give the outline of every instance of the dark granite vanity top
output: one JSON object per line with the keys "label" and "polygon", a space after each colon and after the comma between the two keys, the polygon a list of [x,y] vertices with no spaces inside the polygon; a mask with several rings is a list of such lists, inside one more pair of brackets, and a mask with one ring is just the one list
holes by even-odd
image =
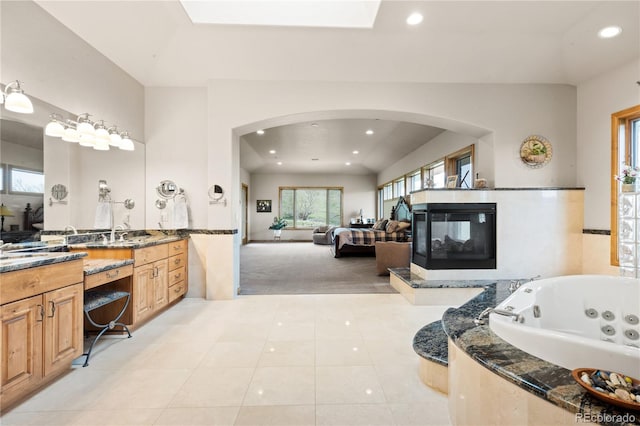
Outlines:
{"label": "dark granite vanity top", "polygon": [[118,268],[128,265],[132,265],[134,263],[134,259],[84,259],[84,275],[91,275]]}
{"label": "dark granite vanity top", "polygon": [[112,243],[103,241],[101,234],[97,234],[97,239],[88,241],[75,243],[70,237],[69,247],[75,250],[89,249],[93,248],[108,249],[120,249],[124,248],[133,249],[138,249],[156,245],[168,243],[185,239],[185,237],[174,235],[163,235],[141,236],[129,239],[119,240]]}
{"label": "dark granite vanity top", "polygon": [[[518,349],[500,338],[491,331],[488,325],[476,325],[473,320],[486,308],[496,306],[510,294],[508,290],[509,280],[501,281],[488,285],[485,291],[458,308],[450,308],[443,315],[441,325],[447,337],[452,339],[455,345],[476,361],[496,374],[522,388],[554,404],[574,413],[580,413],[585,417],[596,419],[614,419],[619,418],[628,420],[632,423],[618,423],[614,420],[605,422],[607,424],[629,424],[640,425],[640,412],[627,411],[593,398],[578,385],[571,376],[571,371],[540,359]],[[428,339],[427,332],[432,332],[436,341],[443,342],[437,322],[425,327],[421,340]],[[438,362],[435,358],[442,357],[442,352],[436,353],[427,358]]]}
{"label": "dark granite vanity top", "polygon": [[0,257],[0,273],[15,271],[30,268],[49,265],[79,259],[85,257],[88,253],[80,252],[71,253],[69,252],[21,252],[4,252]]}

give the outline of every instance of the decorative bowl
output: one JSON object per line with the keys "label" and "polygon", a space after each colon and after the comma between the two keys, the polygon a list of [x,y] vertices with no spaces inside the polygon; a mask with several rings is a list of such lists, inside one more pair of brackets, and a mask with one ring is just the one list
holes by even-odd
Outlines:
{"label": "decorative bowl", "polygon": [[[633,401],[629,401],[618,398],[611,397],[606,391],[604,392],[597,390],[593,387],[581,379],[582,374],[585,373],[590,376],[599,369],[587,368],[579,368],[572,370],[571,374],[575,381],[589,393],[596,398],[613,405],[632,410],[640,410],[640,403]],[[635,388],[640,387],[640,381],[631,377],[631,386]],[[604,371],[607,373],[614,373],[621,377],[625,377],[625,375],[618,373]]]}

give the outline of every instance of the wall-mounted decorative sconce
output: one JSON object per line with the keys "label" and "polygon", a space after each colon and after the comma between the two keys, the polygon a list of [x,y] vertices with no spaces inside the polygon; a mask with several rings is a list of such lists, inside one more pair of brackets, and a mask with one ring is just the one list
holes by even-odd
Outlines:
{"label": "wall-mounted decorative sconce", "polygon": [[29,98],[24,93],[21,87],[21,82],[17,80],[6,85],[3,92],[0,95],[0,104],[4,104],[4,106],[7,110],[19,113],[23,113],[30,114],[34,112],[33,104]]}
{"label": "wall-mounted decorative sconce", "polygon": [[221,186],[216,184],[211,186],[208,191],[208,195],[210,199],[209,203],[210,205],[215,204],[222,204],[225,206],[227,205],[227,201],[224,197],[224,191]]}
{"label": "wall-mounted decorative sconce", "polygon": [[79,143],[80,146],[91,147],[96,150],[106,151],[112,147],[127,151],[134,151],[135,147],[127,131],[119,132],[116,125],[111,126],[107,126],[104,120],[99,120],[94,122],[89,119],[90,114],[84,113],[77,116],[76,120],[64,119],[60,114],[52,113],[50,116],[50,121],[45,128],[45,135],[53,137],[61,137],[65,142]]}

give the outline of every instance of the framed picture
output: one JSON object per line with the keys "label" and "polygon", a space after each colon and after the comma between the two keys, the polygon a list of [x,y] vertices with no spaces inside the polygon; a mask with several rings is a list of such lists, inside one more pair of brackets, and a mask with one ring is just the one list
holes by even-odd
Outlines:
{"label": "framed picture", "polygon": [[257,212],[271,212],[272,210],[272,201],[270,200],[257,200]]}
{"label": "framed picture", "polygon": [[446,188],[456,188],[457,185],[458,175],[450,175],[452,176],[448,176],[446,182]]}

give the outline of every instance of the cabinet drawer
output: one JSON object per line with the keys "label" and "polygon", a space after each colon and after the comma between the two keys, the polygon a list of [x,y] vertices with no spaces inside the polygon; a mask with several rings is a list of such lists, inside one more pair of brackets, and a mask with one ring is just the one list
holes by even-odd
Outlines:
{"label": "cabinet drawer", "polygon": [[169,282],[169,286],[174,286],[177,282],[185,280],[186,276],[186,267],[182,266],[170,272],[169,271],[169,276],[168,280]]}
{"label": "cabinet drawer", "polygon": [[177,241],[170,243],[168,243],[169,249],[169,256],[185,253],[187,252],[187,241],[186,239],[184,240]]}
{"label": "cabinet drawer", "polygon": [[9,272],[1,273],[0,298],[3,304],[40,294],[73,284],[82,283],[84,279],[83,266],[82,258],[70,261]]}
{"label": "cabinet drawer", "polygon": [[84,285],[85,290],[87,290],[122,278],[130,276],[133,274],[133,265],[126,265],[121,267],[90,275],[86,275]]}
{"label": "cabinet drawer", "polygon": [[136,267],[162,259],[167,258],[168,256],[168,244],[159,244],[161,245],[152,246],[144,248],[134,250],[134,266]]}
{"label": "cabinet drawer", "polygon": [[177,269],[181,267],[185,267],[187,262],[187,255],[186,253],[178,255],[169,257],[169,264],[168,266],[170,271]]}
{"label": "cabinet drawer", "polygon": [[177,299],[186,293],[186,281],[181,281],[169,287],[169,295],[168,299],[169,303],[170,303]]}

